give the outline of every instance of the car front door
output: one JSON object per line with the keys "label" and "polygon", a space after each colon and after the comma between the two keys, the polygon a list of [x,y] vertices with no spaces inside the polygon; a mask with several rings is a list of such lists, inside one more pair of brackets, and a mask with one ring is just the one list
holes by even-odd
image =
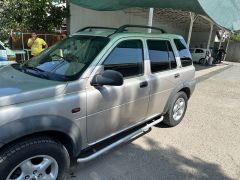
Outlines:
{"label": "car front door", "polygon": [[[110,52],[95,69],[89,79],[87,89],[87,135],[89,144],[93,144],[97,142],[113,135],[142,121],[145,120],[149,99],[149,88],[147,79],[144,73],[144,64],[143,41],[140,39],[134,39],[130,40],[120,40]],[[120,72],[124,78],[124,84],[121,86],[110,86],[94,87],[90,85],[93,76],[105,70],[114,70]]]}

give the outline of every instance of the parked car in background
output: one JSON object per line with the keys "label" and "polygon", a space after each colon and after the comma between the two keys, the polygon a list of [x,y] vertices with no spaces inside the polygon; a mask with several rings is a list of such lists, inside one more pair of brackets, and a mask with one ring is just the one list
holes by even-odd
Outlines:
{"label": "parked car in background", "polygon": [[16,59],[16,53],[12,50],[5,46],[3,42],[0,41],[0,67],[2,66],[11,64],[15,63]]}
{"label": "parked car in background", "polygon": [[197,48],[192,48],[191,47],[190,52],[192,56],[193,62],[196,62],[202,64],[206,64],[206,62],[208,62],[211,57],[211,51],[209,49]]}
{"label": "parked car in background", "polygon": [[[63,180],[66,176],[71,160],[75,160],[79,163],[90,161],[114,147],[147,133],[153,126],[162,122],[171,127],[176,126],[183,120],[187,107],[188,101],[194,90],[196,82],[195,77],[195,70],[187,44],[181,36],[162,32],[158,34],[126,32],[129,25],[110,31],[94,31],[94,27],[84,29],[57,43],[46,50],[39,55],[24,63],[4,67],[0,69],[0,171],[1,179],[14,180],[32,179],[57,180]],[[148,26],[130,26],[148,29]]]}

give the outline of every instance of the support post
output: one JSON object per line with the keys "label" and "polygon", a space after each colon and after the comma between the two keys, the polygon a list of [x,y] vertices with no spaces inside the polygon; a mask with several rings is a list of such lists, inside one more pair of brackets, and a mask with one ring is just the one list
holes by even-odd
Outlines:
{"label": "support post", "polygon": [[225,62],[226,58],[229,46],[231,35],[229,35],[229,36],[226,48],[225,53],[226,51],[225,57],[224,55],[224,60]]}
{"label": "support post", "polygon": [[218,50],[221,48],[222,43],[225,32],[226,31],[222,30],[222,33],[219,45]]}
{"label": "support post", "polygon": [[209,37],[207,47],[207,51],[210,47],[212,36],[213,28],[213,24],[212,21],[210,25],[211,27]]}
{"label": "support post", "polygon": [[190,46],[190,42],[192,34],[193,26],[194,22],[197,18],[198,17],[194,14],[196,13],[190,12],[190,26],[188,36],[187,45]]}
{"label": "support post", "polygon": [[[148,26],[152,26],[153,24],[153,20],[154,8],[150,8],[149,11],[149,15]],[[148,29],[148,33],[151,33],[152,31],[152,29]]]}

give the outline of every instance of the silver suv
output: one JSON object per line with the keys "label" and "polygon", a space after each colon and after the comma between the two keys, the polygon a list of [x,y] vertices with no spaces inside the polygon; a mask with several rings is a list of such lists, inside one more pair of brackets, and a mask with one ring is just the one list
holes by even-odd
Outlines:
{"label": "silver suv", "polygon": [[[0,178],[9,180],[38,179],[53,180],[66,178],[66,173],[70,165],[70,159],[80,162],[85,162],[93,159],[122,143],[127,142],[149,131],[151,127],[162,122],[170,126],[176,126],[181,122],[185,114],[188,100],[195,89],[195,70],[189,50],[184,40],[181,36],[169,34],[160,29],[146,26],[134,26],[126,25],[116,29],[112,28],[94,27],[85,28],[45,50],[38,56],[21,65],[17,64],[0,68]],[[161,33],[140,33],[126,31],[132,27],[137,28],[150,28],[161,31]]]}

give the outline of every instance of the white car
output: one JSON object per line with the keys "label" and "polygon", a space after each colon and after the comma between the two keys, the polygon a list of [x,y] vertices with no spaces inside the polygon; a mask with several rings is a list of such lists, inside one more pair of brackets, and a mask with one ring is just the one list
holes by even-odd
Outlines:
{"label": "white car", "polygon": [[211,57],[211,53],[210,50],[201,48],[192,48],[191,47],[190,52],[192,56],[193,62],[198,62],[196,63],[204,64],[206,63],[206,59],[209,59]]}
{"label": "white car", "polygon": [[12,50],[7,47],[5,47],[4,43],[0,41],[0,67],[3,66],[8,65],[14,63],[15,63],[16,59],[16,53]]}

